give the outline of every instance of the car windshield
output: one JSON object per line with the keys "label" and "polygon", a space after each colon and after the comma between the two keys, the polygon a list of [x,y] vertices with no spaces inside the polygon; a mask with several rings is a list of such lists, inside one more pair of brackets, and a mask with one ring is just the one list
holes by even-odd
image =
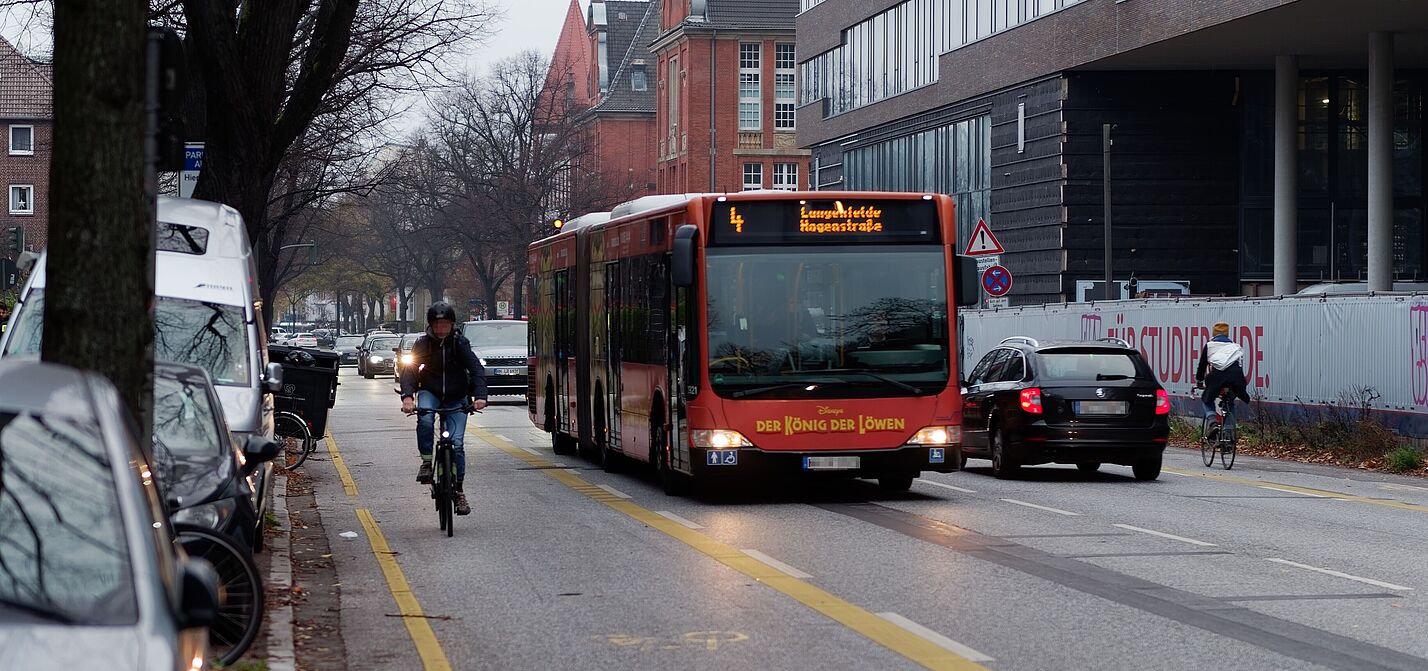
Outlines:
{"label": "car windshield", "polygon": [[746,395],[757,389],[765,397],[854,397],[936,393],[945,387],[949,374],[948,307],[944,257],[940,247],[900,246],[871,248],[834,247],[768,248],[710,248],[707,262],[708,362],[711,387],[723,396]]}
{"label": "car windshield", "polygon": [[138,620],[130,558],[114,476],[98,428],[91,424],[38,415],[0,412],[0,517],[0,622],[34,618],[38,614],[52,620],[112,625],[131,624]]}
{"label": "car windshield", "polygon": [[359,346],[363,339],[361,336],[342,336],[337,338],[336,343],[336,348],[355,348]]}
{"label": "car windshield", "polygon": [[369,348],[373,353],[382,352],[389,352],[399,345],[401,339],[393,337],[379,338],[373,339],[370,343]]}
{"label": "car windshield", "polygon": [[527,322],[521,321],[512,321],[506,322],[492,321],[486,322],[467,323],[463,327],[463,332],[474,348],[525,348],[527,344]]}
{"label": "car windshield", "polygon": [[1130,353],[1111,351],[1066,351],[1044,352],[1038,354],[1037,378],[1043,382],[1083,381],[1090,382],[1112,379],[1128,379],[1149,378],[1149,369],[1139,364]]}
{"label": "car windshield", "polygon": [[[161,296],[156,301],[154,359],[196,365],[205,369],[217,384],[231,386],[249,386],[251,378],[248,335],[241,307]],[[6,354],[31,354],[39,352],[43,334],[44,290],[35,289],[30,295],[19,315],[6,349]]]}
{"label": "car windshield", "polygon": [[218,411],[210,402],[210,398],[202,380],[191,375],[156,374],[154,381],[154,425],[153,438],[156,448],[176,456],[217,454],[222,448],[219,433]]}

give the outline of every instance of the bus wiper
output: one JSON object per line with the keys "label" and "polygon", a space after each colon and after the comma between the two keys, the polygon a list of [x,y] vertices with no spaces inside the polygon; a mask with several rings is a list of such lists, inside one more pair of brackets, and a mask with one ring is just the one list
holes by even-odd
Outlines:
{"label": "bus wiper", "polygon": [[813,382],[803,381],[805,382],[786,383],[751,389],[737,391],[732,393],[730,397],[737,398],[741,398],[754,395],[758,395],[788,388],[809,386]]}
{"label": "bus wiper", "polygon": [[817,369],[815,372],[819,374],[858,374],[873,378],[884,383],[914,394],[922,394],[921,389],[902,382],[867,370],[842,368],[844,369]]}
{"label": "bus wiper", "polygon": [[4,597],[0,597],[0,606],[19,610],[59,624],[76,624],[75,618],[60,610],[42,605]]}

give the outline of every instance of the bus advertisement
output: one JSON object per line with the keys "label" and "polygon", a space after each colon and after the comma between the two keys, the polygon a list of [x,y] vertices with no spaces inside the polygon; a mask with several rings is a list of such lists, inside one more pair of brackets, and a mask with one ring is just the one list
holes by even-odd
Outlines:
{"label": "bus advertisement", "polygon": [[690,484],[771,474],[822,473],[877,479],[887,491],[906,490],[921,471],[951,472],[961,467],[961,398],[956,340],[956,308],[976,303],[981,294],[974,261],[957,255],[954,204],[946,195],[864,192],[756,192],[740,194],[650,196],[572,221],[556,234],[528,248],[529,366],[528,409],[533,423],[550,433],[556,453],[588,452],[611,471],[627,460],[649,462],[670,494]]}

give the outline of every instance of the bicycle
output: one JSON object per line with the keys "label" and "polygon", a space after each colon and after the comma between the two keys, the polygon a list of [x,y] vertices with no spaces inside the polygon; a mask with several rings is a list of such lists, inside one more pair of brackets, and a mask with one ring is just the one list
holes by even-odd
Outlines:
{"label": "bicycle", "polygon": [[204,559],[212,565],[220,579],[219,588],[220,604],[215,621],[209,628],[210,653],[223,665],[233,664],[244,654],[254,641],[262,624],[264,611],[264,589],[257,567],[250,556],[226,536],[209,529],[187,524],[174,524],[175,540],[189,556]]}
{"label": "bicycle", "polygon": [[1237,426],[1233,404],[1233,391],[1228,387],[1221,389],[1214,401],[1215,415],[1203,417],[1200,437],[1200,445],[1203,463],[1208,467],[1213,467],[1216,452],[1219,452],[1221,464],[1226,471],[1233,467],[1237,450]]}
{"label": "bicycle", "polygon": [[[274,436],[280,443],[284,457],[283,461],[285,469],[290,471],[302,465],[309,456],[315,451],[316,441],[306,420],[295,412],[289,411],[281,411],[275,414],[274,429]],[[295,400],[301,403],[301,398]]]}
{"label": "bicycle", "polygon": [[433,466],[434,470],[431,487],[431,493],[439,519],[439,529],[445,531],[448,537],[454,536],[454,507],[457,491],[454,444],[449,433],[445,428],[445,419],[452,412],[464,412],[468,414],[477,412],[471,404],[456,408],[431,409],[419,408],[413,414],[417,416],[437,413],[437,427],[440,431],[433,453]]}

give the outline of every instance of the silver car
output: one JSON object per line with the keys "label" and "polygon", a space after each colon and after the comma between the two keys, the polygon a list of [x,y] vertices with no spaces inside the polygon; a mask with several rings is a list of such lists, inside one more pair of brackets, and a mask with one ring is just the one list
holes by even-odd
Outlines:
{"label": "silver car", "polygon": [[174,543],[147,460],[137,447],[115,389],[98,374],[10,357],[0,362],[0,500],[0,669],[72,669],[87,668],[163,670],[205,668],[208,657],[206,628],[213,622],[218,604],[217,577],[208,562],[185,559]]}

